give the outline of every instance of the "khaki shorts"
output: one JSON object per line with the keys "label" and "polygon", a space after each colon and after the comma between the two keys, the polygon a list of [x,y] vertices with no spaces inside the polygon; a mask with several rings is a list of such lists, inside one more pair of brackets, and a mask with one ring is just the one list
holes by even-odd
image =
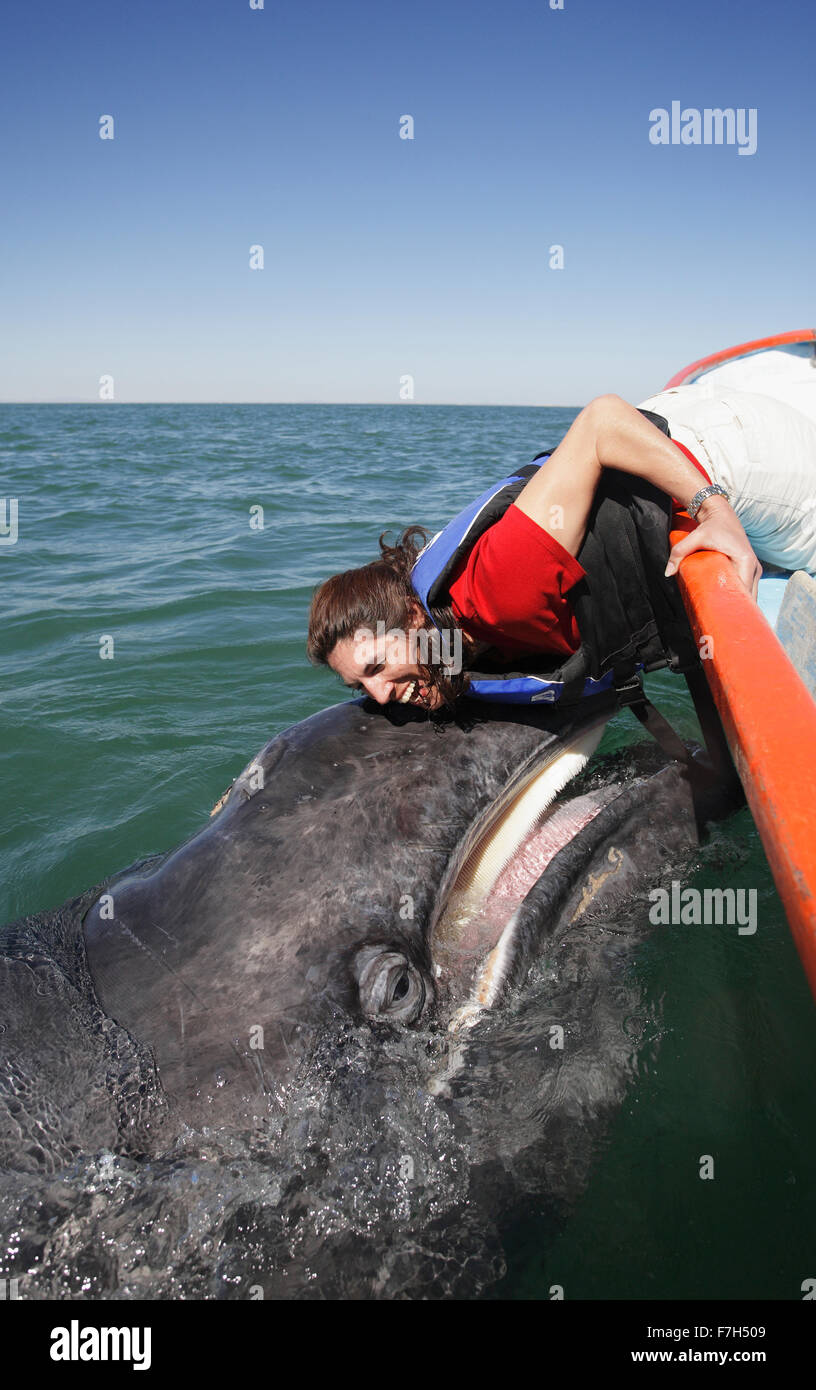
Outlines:
{"label": "khaki shorts", "polygon": [[691,451],[713,479],[727,489],[732,504],[759,559],[790,570],[804,569],[816,574],[816,423],[791,405],[762,394],[727,390],[706,396],[694,385],[673,387],[642,402],[642,406],[667,418],[672,436]]}

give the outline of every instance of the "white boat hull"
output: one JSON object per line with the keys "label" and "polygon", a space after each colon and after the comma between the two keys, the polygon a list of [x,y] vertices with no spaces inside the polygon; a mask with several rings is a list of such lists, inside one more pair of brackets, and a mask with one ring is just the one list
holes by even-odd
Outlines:
{"label": "white boat hull", "polygon": [[816,337],[813,330],[805,330],[798,334],[786,334],[745,344],[701,360],[671,379],[665,390],[692,384],[698,392],[707,396],[715,396],[722,390],[751,392],[767,395],[792,406],[816,423]]}

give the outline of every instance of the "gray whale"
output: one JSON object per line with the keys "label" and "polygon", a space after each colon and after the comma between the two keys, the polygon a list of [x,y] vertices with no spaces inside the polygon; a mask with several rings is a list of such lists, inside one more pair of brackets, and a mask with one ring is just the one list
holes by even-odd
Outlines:
{"label": "gray whale", "polygon": [[[1,932],[0,1226],[7,1232],[29,1206],[27,1241],[35,1293],[217,1296],[401,1296],[470,1294],[490,1285],[501,1268],[498,1215],[534,1197],[560,1207],[583,1189],[599,1136],[624,1095],[639,1044],[628,1022],[641,1008],[627,962],[645,933],[644,914],[627,915],[639,891],[697,843],[700,821],[730,809],[730,792],[714,785],[701,806],[679,765],[653,755],[608,771],[577,773],[613,710],[602,697],[570,712],[463,707],[457,719],[429,720],[413,710],[353,701],[325,710],[273,739],[248,766],[210,822],[176,851],[134,867],[61,908],[11,925]],[[549,776],[568,783],[542,816],[567,835],[512,910],[511,929],[495,913],[450,914],[449,905],[470,869],[526,795]],[[181,1238],[153,1258],[146,1278],[121,1227],[135,1207],[147,1211],[140,1250],[158,1242],[158,1211],[189,1212],[190,1188],[178,1193],[175,1177],[192,1164],[209,1231],[191,1251]],[[99,1227],[115,1229],[116,1268],[88,1254],[91,1273],[77,1291],[60,1262],[60,1237],[86,1220],[93,1250],[100,1248]],[[242,1177],[224,1201],[224,1164]],[[1,1273],[19,1274],[19,1263],[7,1254]],[[89,1190],[105,1197],[86,1211]],[[56,1216],[48,1205],[62,1181]]]}

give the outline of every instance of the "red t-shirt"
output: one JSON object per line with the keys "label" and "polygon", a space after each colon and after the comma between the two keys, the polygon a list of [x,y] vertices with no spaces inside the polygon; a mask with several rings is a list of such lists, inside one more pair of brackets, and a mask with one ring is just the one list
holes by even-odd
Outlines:
{"label": "red t-shirt", "polygon": [[[540,652],[567,656],[579,648],[580,637],[568,597],[569,591],[585,576],[583,566],[551,535],[512,503],[501,519],[485,532],[462,561],[450,587],[452,610],[465,631],[476,640],[487,642],[506,658]],[[709,476],[687,448],[673,440],[707,481]],[[681,510],[679,503],[674,502],[676,512]]]}

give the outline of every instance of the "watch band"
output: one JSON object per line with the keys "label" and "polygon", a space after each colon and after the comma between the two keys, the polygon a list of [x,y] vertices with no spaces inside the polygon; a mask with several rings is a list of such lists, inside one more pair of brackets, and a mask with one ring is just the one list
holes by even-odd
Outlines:
{"label": "watch band", "polygon": [[705,500],[711,496],[716,495],[722,495],[728,501],[729,495],[726,489],[719,484],[715,483],[704,486],[693,496],[687,507],[687,510],[692,519],[696,519],[698,511]]}

